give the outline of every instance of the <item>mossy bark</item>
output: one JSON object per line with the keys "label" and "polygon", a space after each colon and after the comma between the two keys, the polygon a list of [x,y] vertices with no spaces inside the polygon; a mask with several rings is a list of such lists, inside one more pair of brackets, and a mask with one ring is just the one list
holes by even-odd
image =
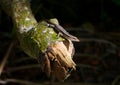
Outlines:
{"label": "mossy bark", "polygon": [[20,42],[21,46],[24,51],[25,52],[30,56],[35,58],[39,57],[39,55],[40,51],[45,52],[48,46],[52,43],[58,41],[56,40],[60,40],[57,35],[52,28],[48,28],[47,25],[48,24],[44,21],[42,21],[38,23],[34,17],[34,15],[32,13],[29,2],[27,1],[29,0],[1,0],[1,4],[4,9],[8,15],[12,17],[14,24],[16,28],[16,33]]}
{"label": "mossy bark", "polygon": [[[15,33],[16,33],[20,42],[20,44],[25,53],[26,53],[30,56],[37,59],[41,64],[41,67],[43,70],[48,76],[53,75],[59,80],[62,81],[67,78],[70,74],[70,72],[74,69],[76,65],[72,59],[74,52],[74,47],[72,41],[68,39],[64,39],[59,36],[58,35],[54,30],[53,28],[48,27],[47,23],[46,21],[42,21],[38,23],[34,17],[34,16],[32,13],[28,0],[0,0],[0,4],[1,4],[3,8],[9,16],[11,16],[16,29],[15,28]],[[43,55],[41,57],[41,54],[45,54]]]}

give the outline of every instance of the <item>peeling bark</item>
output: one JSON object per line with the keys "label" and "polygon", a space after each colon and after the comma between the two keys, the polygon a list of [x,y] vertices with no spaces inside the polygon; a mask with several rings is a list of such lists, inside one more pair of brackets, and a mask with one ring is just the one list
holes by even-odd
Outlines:
{"label": "peeling bark", "polygon": [[42,21],[38,23],[34,17],[34,16],[32,13],[28,0],[0,0],[0,4],[1,4],[3,8],[9,16],[11,16],[13,20],[13,22],[16,28],[16,33],[19,40],[21,46],[24,52],[29,56],[37,59],[40,63],[43,70],[48,76],[53,75],[59,80],[62,81],[67,78],[70,74],[70,72],[74,69],[75,71],[75,67],[76,65],[72,59],[72,58],[74,54],[74,47],[72,41],[68,39],[64,39],[64,37],[58,36],[58,35],[54,30],[54,29],[47,26],[47,22],[43,21]]}

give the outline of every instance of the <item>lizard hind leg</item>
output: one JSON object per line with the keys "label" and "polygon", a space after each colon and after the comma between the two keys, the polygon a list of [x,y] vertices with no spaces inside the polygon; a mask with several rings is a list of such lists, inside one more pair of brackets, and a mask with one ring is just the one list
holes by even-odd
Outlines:
{"label": "lizard hind leg", "polygon": [[57,36],[58,39],[60,36],[64,36],[63,35],[60,31]]}

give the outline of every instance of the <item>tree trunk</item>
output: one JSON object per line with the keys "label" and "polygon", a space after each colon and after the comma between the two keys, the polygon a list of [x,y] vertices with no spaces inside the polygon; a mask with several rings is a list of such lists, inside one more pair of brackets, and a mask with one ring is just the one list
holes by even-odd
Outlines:
{"label": "tree trunk", "polygon": [[47,26],[47,22],[46,21],[42,21],[38,23],[34,17],[31,10],[30,5],[28,1],[29,0],[0,0],[0,3],[4,10],[13,20],[14,26],[15,24],[15,31],[17,35],[18,39],[23,50],[29,56],[35,58],[41,63],[41,67],[43,70],[48,76],[53,75],[59,80],[62,81],[67,78],[70,74],[71,70],[75,69],[76,64],[74,62],[72,59],[74,52],[74,48],[73,44],[70,39],[65,39],[60,36],[55,32],[53,28]]}

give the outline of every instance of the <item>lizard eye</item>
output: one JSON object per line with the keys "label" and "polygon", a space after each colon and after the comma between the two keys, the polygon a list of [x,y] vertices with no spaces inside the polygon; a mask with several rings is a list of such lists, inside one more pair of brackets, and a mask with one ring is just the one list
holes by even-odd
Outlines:
{"label": "lizard eye", "polygon": [[47,27],[53,28],[56,27],[52,24],[47,24]]}
{"label": "lizard eye", "polygon": [[46,25],[48,26],[46,27],[50,27],[50,24],[47,23]]}

